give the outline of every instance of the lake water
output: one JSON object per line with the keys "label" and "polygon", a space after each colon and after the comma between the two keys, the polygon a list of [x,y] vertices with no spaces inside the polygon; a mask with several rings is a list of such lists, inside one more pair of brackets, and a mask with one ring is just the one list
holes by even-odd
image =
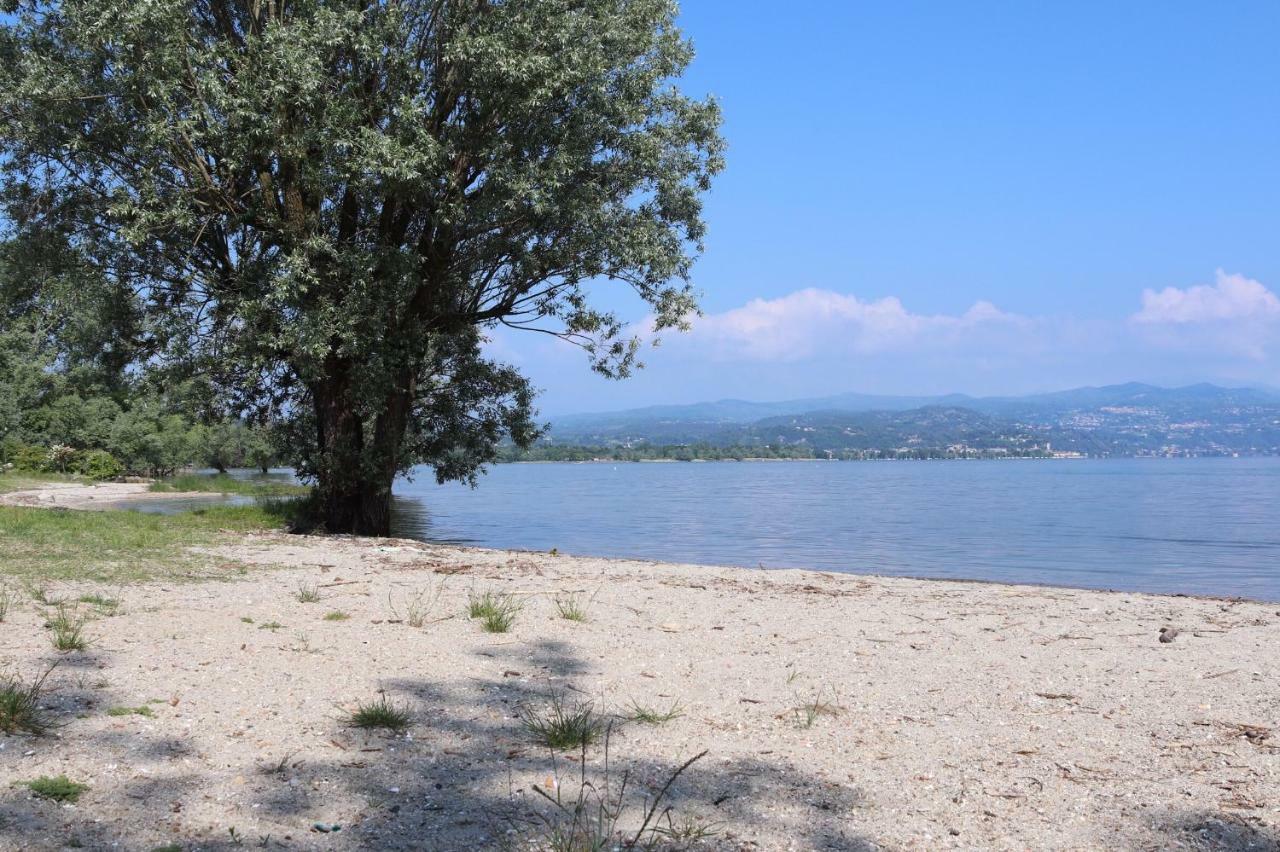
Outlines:
{"label": "lake water", "polygon": [[499,465],[491,469],[475,490],[456,484],[437,486],[428,471],[397,487],[395,522],[399,536],[499,547],[727,565],[814,568],[835,571],[942,578],[958,578],[1191,594],[1236,595],[1280,601],[1280,459],[1207,459],[1030,460],[1009,461],[548,464]]}
{"label": "lake water", "polygon": [[[394,533],[406,537],[493,547],[755,567],[802,567],[859,573],[984,580],[1280,600],[1280,459],[1220,459],[1025,460],[1011,461],[543,464],[495,465],[474,490],[458,484],[436,485],[428,469],[396,487]],[[178,506],[158,500],[143,510],[172,511]]]}

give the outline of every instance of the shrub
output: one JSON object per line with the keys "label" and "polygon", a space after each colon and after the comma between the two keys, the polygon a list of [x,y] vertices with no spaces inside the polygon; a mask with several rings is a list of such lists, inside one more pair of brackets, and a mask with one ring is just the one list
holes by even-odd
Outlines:
{"label": "shrub", "polygon": [[125,471],[124,465],[106,450],[89,450],[80,454],[76,466],[78,472],[91,479],[98,481],[112,480],[123,475]]}
{"label": "shrub", "polygon": [[50,456],[48,450],[42,447],[31,445],[21,445],[12,451],[11,458],[12,463],[17,470],[31,472],[42,472],[47,471],[50,465]]}
{"label": "shrub", "polygon": [[83,793],[89,789],[87,785],[71,781],[64,775],[54,777],[44,776],[25,783],[32,793],[39,797],[61,802],[66,801],[75,802]]}

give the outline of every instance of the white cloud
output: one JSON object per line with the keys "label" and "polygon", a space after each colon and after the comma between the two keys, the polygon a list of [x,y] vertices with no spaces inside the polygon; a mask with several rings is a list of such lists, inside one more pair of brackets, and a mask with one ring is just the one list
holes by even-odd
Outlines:
{"label": "white cloud", "polygon": [[1174,324],[1219,322],[1238,320],[1256,321],[1280,318],[1280,298],[1258,281],[1236,274],[1228,274],[1219,268],[1214,285],[1198,285],[1183,289],[1168,287],[1160,291],[1145,289],[1142,295],[1142,309],[1132,317],[1135,322],[1149,324],[1170,323]]}
{"label": "white cloud", "polygon": [[1219,269],[1213,285],[1196,285],[1184,289],[1169,287],[1159,291],[1148,289],[1142,293],[1142,308],[1130,317],[1132,323],[1144,332],[1148,342],[1165,347],[1197,351],[1207,356],[1236,355],[1259,361],[1267,360],[1269,350],[1280,338],[1280,297],[1259,282],[1239,274],[1229,274]]}
{"label": "white cloud", "polygon": [[794,361],[834,351],[873,353],[908,348],[933,348],[968,342],[999,332],[1026,329],[1035,321],[1002,311],[987,301],[979,301],[961,315],[911,313],[896,296],[867,301],[854,296],[811,287],[773,299],[754,299],[741,307],[694,319],[690,342],[711,345],[723,355],[767,361]]}

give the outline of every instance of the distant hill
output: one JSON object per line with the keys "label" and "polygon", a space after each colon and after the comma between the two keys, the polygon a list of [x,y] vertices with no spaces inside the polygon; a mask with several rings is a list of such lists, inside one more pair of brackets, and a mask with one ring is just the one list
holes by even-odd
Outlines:
{"label": "distant hill", "polygon": [[906,447],[1024,448],[1048,443],[1055,449],[1101,455],[1134,455],[1176,453],[1280,454],[1280,392],[1251,388],[1226,388],[1208,384],[1169,388],[1132,383],[1015,397],[920,396],[880,396],[854,393],[777,402],[719,401],[685,405],[657,406],[612,413],[584,414],[554,419],[547,444],[603,447],[692,445],[732,446],[800,445],[819,453]]}

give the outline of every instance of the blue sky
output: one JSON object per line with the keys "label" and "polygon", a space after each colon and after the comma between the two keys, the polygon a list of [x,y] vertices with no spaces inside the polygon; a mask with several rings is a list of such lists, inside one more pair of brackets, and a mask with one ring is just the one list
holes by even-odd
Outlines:
{"label": "blue sky", "polygon": [[[708,247],[693,273],[706,315],[688,336],[670,337],[644,357],[649,368],[619,384],[589,374],[582,356],[542,336],[505,333],[494,339],[494,353],[520,365],[542,389],[546,414],[727,397],[773,399],[840,391],[1013,393],[1128,380],[1280,385],[1280,51],[1280,3],[804,3],[686,0],[681,22],[699,54],[682,87],[721,99],[729,164],[707,200]],[[624,315],[642,323],[644,306],[619,300]]]}

